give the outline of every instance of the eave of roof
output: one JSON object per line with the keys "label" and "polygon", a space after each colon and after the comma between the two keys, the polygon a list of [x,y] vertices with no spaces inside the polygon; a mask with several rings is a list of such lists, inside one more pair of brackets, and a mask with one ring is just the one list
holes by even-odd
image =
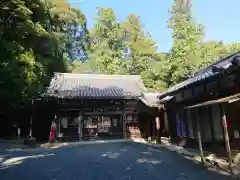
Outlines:
{"label": "eave of roof", "polygon": [[226,69],[230,68],[231,62],[235,57],[239,57],[240,56],[240,52],[238,52],[233,54],[232,54],[214,63],[206,68],[199,71],[194,74],[193,77],[190,78],[170,88],[161,94],[159,98],[161,99],[166,96],[171,95],[171,93],[173,93],[183,88],[184,88],[189,85],[199,82],[203,81],[211,77],[213,77],[219,74],[220,73],[214,72],[213,73],[212,68],[215,67]]}
{"label": "eave of roof", "polygon": [[161,93],[156,93],[150,92],[148,93],[142,93],[142,95],[143,96],[139,97],[139,100],[143,102],[146,106],[153,107],[159,107],[163,106],[159,103],[159,98],[158,98],[160,94]]}

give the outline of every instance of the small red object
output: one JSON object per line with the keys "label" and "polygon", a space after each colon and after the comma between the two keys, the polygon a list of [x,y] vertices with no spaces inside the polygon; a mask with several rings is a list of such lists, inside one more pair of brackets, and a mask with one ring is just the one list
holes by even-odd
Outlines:
{"label": "small red object", "polygon": [[50,141],[54,141],[56,136],[56,125],[53,123],[52,122],[50,133],[50,139],[49,137]]}
{"label": "small red object", "polygon": [[52,141],[55,139],[56,131],[54,128],[51,128],[50,139]]}

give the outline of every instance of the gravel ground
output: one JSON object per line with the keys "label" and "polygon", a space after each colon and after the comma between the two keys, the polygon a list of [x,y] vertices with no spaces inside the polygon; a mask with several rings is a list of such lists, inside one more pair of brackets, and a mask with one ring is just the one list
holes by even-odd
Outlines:
{"label": "gravel ground", "polygon": [[176,153],[163,148],[159,148],[157,149],[146,145],[129,142],[120,143],[92,144],[80,145],[72,147],[64,147],[55,149],[28,151],[6,152],[2,152],[0,156],[0,179],[3,180],[230,180],[235,178],[220,173],[215,169],[206,168]]}

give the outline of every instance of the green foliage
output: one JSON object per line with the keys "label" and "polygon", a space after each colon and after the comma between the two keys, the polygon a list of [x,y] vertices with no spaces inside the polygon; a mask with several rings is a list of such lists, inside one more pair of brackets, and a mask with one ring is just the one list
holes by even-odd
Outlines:
{"label": "green foliage", "polygon": [[240,43],[226,44],[216,41],[203,42],[204,34],[204,27],[196,22],[192,16],[190,2],[189,0],[175,0],[170,12],[169,26],[172,30],[173,45],[171,50],[168,54],[157,52],[156,43],[141,23],[140,17],[134,14],[129,14],[124,21],[118,22],[114,11],[110,8],[105,8],[99,7],[94,27],[89,32],[86,26],[86,21],[85,17],[80,10],[70,7],[66,0],[7,0],[1,1],[0,12],[0,87],[0,98],[4,105],[16,104],[27,98],[33,97],[44,91],[50,80],[54,72],[94,73],[117,74],[126,74],[141,75],[146,86],[152,91],[162,91],[179,82],[186,79],[194,72],[209,65],[223,57],[240,50]]}
{"label": "green foliage", "polygon": [[173,46],[170,55],[166,59],[164,63],[162,68],[165,75],[167,77],[166,82],[168,86],[178,83],[183,80],[189,77],[193,71],[197,69],[196,65],[198,64],[199,58],[198,57],[202,42],[204,33],[202,25],[196,23],[192,17],[190,9],[182,11],[179,11],[179,0],[176,0],[171,10],[171,16],[169,22],[169,26],[172,30]]}
{"label": "green foliage", "polygon": [[138,74],[138,75],[145,71],[148,67],[149,62],[155,58],[157,53],[156,48],[156,43],[148,34],[144,32],[143,28],[140,22],[140,17],[137,16],[131,13],[121,25],[122,32],[124,32],[125,36],[123,43],[124,43],[125,50],[127,51],[126,56],[124,62],[126,73],[131,74]]}
{"label": "green foliage", "polygon": [[166,87],[169,87],[182,81],[188,78],[193,73],[198,70],[206,67],[212,63],[228,55],[240,50],[239,43],[234,43],[231,45],[226,45],[221,42],[213,41],[203,42],[204,34],[204,28],[201,24],[197,24],[192,16],[191,12],[191,8],[188,0],[175,0],[175,1],[170,11],[170,15],[169,26],[172,30],[172,34],[173,44],[171,51],[169,55],[165,57],[161,63],[160,71],[160,75],[165,83]]}
{"label": "green foliage", "polygon": [[141,74],[141,76],[145,85],[149,90],[154,91],[162,92],[163,91],[167,88],[167,86],[165,82],[165,78],[161,70],[162,64],[162,62],[166,56],[167,55],[158,55],[162,57],[160,60],[162,61],[159,61],[151,60],[148,65],[148,68],[144,71]]}
{"label": "green foliage", "polygon": [[180,82],[188,78],[196,71],[207,66],[212,63],[232,53],[240,50],[239,43],[234,43],[230,45],[223,44],[222,42],[212,41],[204,42],[204,27],[196,22],[192,16],[191,11],[191,5],[189,0],[175,0],[170,12],[169,26],[172,30],[173,45],[171,50],[168,54],[164,53],[158,53],[156,47],[156,43],[144,29],[144,28],[139,17],[134,14],[130,14],[123,22],[118,22],[114,12],[109,8],[98,8],[98,13],[95,25],[91,30],[89,35],[90,43],[90,48],[88,51],[89,60],[85,63],[77,63],[77,66],[72,67],[72,72],[90,72],[94,73],[99,72],[109,74],[126,74],[141,75],[142,78],[147,88],[152,91],[163,91],[171,86]]}
{"label": "green foliage", "polygon": [[121,74],[121,69],[123,49],[123,46],[121,42],[122,35],[120,30],[119,25],[116,20],[116,17],[112,9],[108,8],[100,8],[99,6],[98,10],[98,14],[94,28],[91,30],[89,34],[90,38],[90,46],[88,55],[89,59],[89,61],[93,62],[94,60],[95,68],[100,70],[102,72],[108,74]]}
{"label": "green foliage", "polygon": [[140,21],[140,17],[133,14],[130,14],[123,22],[119,23],[112,9],[108,8],[98,8],[98,13],[95,25],[89,34],[91,42],[90,48],[88,52],[89,61],[84,64],[87,64],[87,67],[82,64],[78,64],[78,66],[73,67],[72,72],[86,72],[83,67],[87,69],[90,67],[90,71],[95,72],[100,72],[108,74],[123,74],[142,75],[144,83],[146,81],[146,86],[152,89],[158,90],[162,83],[159,76],[155,69],[157,64],[153,64],[162,59],[161,54],[157,53],[156,42],[152,39],[150,35],[144,31]]}
{"label": "green foliage", "polygon": [[53,72],[67,72],[67,62],[70,58],[70,55],[74,50],[72,46],[76,40],[74,39],[76,30],[80,27],[85,27],[85,20],[83,15],[77,10],[70,8],[64,0],[49,1],[35,0],[10,0],[8,1],[2,1],[0,8],[0,24],[1,22],[0,31],[0,82],[1,86],[0,91],[0,96],[1,102],[6,105],[13,105],[32,97],[36,96],[45,90],[45,86],[49,84],[49,81],[53,74]]}

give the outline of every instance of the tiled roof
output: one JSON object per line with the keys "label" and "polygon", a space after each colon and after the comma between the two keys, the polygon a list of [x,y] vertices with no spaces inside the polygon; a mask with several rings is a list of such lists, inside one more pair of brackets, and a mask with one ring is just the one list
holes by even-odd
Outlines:
{"label": "tiled roof", "polygon": [[121,98],[127,98],[140,97],[143,92],[148,92],[144,85],[139,75],[113,75],[91,74],[84,74],[62,73],[55,73],[55,74],[46,93],[44,95],[46,96],[62,98]]}
{"label": "tiled roof", "polygon": [[161,93],[154,93],[150,92],[152,93],[142,93],[142,97],[138,98],[146,105],[152,107],[156,107],[160,106],[159,102],[159,98],[158,98],[160,94]]}
{"label": "tiled roof", "polygon": [[226,69],[230,67],[231,63],[231,62],[235,57],[240,56],[240,52],[237,52],[223,59],[216,62],[208,67],[197,72],[190,78],[170,88],[166,91],[161,94],[160,97],[162,97],[166,96],[171,93],[181,89],[191,84],[201,81],[203,81],[208,78],[214,76],[218,74],[217,72],[213,72],[212,69],[214,67]]}

